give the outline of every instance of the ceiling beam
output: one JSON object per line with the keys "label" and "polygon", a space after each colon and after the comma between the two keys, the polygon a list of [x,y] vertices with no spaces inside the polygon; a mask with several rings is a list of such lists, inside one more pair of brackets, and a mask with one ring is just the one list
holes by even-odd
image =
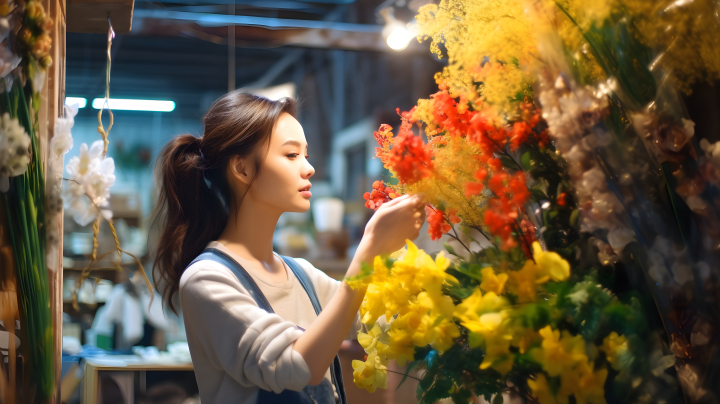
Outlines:
{"label": "ceiling beam", "polygon": [[369,33],[381,33],[383,26],[379,25],[360,24],[315,20],[303,20],[237,15],[215,14],[174,11],[159,9],[136,9],[132,17],[142,19],[156,19],[189,21],[205,27],[213,27],[234,25],[263,27],[269,29],[321,29],[339,31]]}
{"label": "ceiling beam", "polygon": [[[292,46],[314,48],[395,53],[386,44],[381,32],[382,25],[357,24],[311,20],[292,20],[273,18],[180,12],[160,10],[135,10],[132,34],[159,37],[193,37],[219,44],[227,42],[229,25],[235,25],[236,47],[269,47]],[[427,47],[412,39],[410,45],[401,54],[414,54],[427,53]]]}

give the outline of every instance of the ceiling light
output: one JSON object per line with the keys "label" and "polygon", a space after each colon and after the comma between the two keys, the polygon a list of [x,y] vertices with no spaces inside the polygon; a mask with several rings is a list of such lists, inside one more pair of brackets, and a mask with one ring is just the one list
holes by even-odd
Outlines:
{"label": "ceiling light", "polygon": [[386,40],[389,47],[394,50],[399,51],[408,47],[410,41],[417,36],[417,30],[415,26],[415,23],[409,24],[404,23],[394,17],[394,7],[384,7],[377,12],[382,18],[384,20],[385,24],[382,30],[382,35]]}
{"label": "ceiling light", "polygon": [[85,98],[79,97],[66,97],[65,100],[65,105],[71,106],[72,105],[77,104],[79,109],[84,108],[85,108],[87,104],[87,100]]}
{"label": "ceiling light", "polygon": [[401,25],[396,25],[392,30],[386,39],[388,46],[392,49],[397,51],[404,50],[408,45],[411,40],[416,37],[417,34],[415,32],[414,27],[405,27]]}
{"label": "ceiling light", "polygon": [[92,107],[95,109],[102,109],[108,107],[112,110],[144,111],[165,112],[172,112],[175,108],[175,104],[173,101],[161,100],[149,100],[127,99],[108,99],[106,104],[106,100],[103,98],[95,98],[92,103]]}

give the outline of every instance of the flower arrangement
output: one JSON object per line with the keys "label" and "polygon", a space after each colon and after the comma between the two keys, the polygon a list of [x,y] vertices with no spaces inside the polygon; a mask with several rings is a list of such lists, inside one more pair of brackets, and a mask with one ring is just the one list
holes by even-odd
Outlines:
{"label": "flower arrangement", "polygon": [[[357,337],[369,356],[353,363],[355,383],[370,390],[385,386],[388,359],[424,371],[418,385],[418,398],[427,404],[449,396],[456,402],[467,402],[478,395],[501,402],[503,393],[511,392],[533,403],[668,402],[717,400],[719,392],[710,380],[715,371],[717,313],[710,307],[717,292],[717,234],[717,144],[703,138],[683,107],[682,98],[700,79],[717,80],[720,60],[710,48],[720,30],[709,2],[686,3],[612,0],[590,3],[577,1],[446,0],[423,7],[417,17],[421,40],[430,38],[432,51],[449,58],[447,67],[435,76],[440,90],[401,115],[402,122],[396,133],[385,124],[374,135],[379,145],[375,152],[396,181],[390,185],[378,180],[364,198],[372,209],[401,194],[422,194],[427,200],[428,232],[433,240],[447,235],[446,251],[431,256],[410,243],[399,258],[379,257],[348,283],[368,289],[360,311],[370,331]],[[691,60],[679,67],[680,54]]]}

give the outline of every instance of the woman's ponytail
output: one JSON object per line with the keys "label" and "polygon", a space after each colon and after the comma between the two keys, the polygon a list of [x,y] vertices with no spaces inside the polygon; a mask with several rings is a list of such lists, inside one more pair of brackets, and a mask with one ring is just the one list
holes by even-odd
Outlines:
{"label": "woman's ponytail", "polygon": [[153,268],[153,277],[156,287],[172,310],[177,313],[174,297],[178,293],[180,279],[185,269],[205,248],[209,242],[218,239],[227,224],[229,206],[234,202],[225,174],[225,166],[232,155],[248,156],[269,139],[278,120],[283,113],[295,114],[295,103],[292,99],[271,100],[235,90],[216,100],[203,117],[204,133],[201,138],[190,135],[182,135],[174,138],[163,148],[156,163],[156,182],[159,186],[159,196],[154,216],[159,221],[160,233]]}
{"label": "woman's ponytail", "polygon": [[166,145],[158,158],[157,167],[160,190],[157,210],[161,213],[161,234],[157,248],[157,255],[154,267],[163,269],[153,271],[155,283],[172,310],[178,312],[172,297],[178,292],[180,279],[185,268],[192,260],[200,254],[209,242],[218,238],[227,222],[227,213],[220,201],[209,188],[205,180],[203,161],[200,148],[202,140],[191,135],[183,135],[175,138]]}

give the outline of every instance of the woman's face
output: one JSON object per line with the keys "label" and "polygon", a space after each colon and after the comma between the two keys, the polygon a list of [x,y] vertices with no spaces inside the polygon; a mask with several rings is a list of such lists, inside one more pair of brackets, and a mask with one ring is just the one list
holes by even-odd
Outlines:
{"label": "woman's face", "polygon": [[[254,204],[266,205],[282,212],[305,212],[310,208],[311,184],[309,180],[315,171],[308,161],[307,148],[307,142],[301,125],[294,117],[288,114],[283,114],[276,125],[270,139],[267,149],[260,147],[260,153],[267,152],[262,161],[259,174],[246,196],[243,204],[250,201]],[[250,159],[245,160],[244,168],[248,171],[248,178],[252,178],[254,166]]]}

